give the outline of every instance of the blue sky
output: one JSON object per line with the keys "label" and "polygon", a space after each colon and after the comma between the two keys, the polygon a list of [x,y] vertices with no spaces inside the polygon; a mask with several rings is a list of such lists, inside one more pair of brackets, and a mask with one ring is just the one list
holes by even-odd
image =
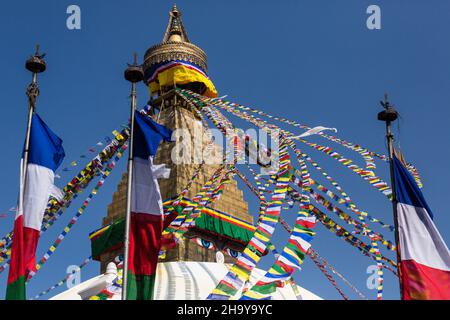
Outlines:
{"label": "blue sky", "polygon": [[[408,160],[416,165],[423,179],[424,193],[435,216],[435,222],[447,242],[450,238],[446,185],[449,181],[448,158],[450,79],[448,28],[449,3],[445,1],[352,1],[213,1],[176,1],[191,41],[203,48],[208,54],[209,74],[221,95],[228,94],[228,99],[313,126],[320,125],[337,128],[339,137],[365,146],[374,151],[385,153],[384,124],[376,120],[376,114],[381,110],[378,102],[386,91],[402,116],[393,129]],[[135,50],[141,57],[148,47],[161,41],[167,24],[171,1],[96,1],[55,1],[19,1],[3,3],[0,15],[0,33],[3,46],[0,57],[3,62],[0,93],[2,140],[0,210],[5,212],[14,205],[18,189],[19,159],[25,133],[27,106],[25,91],[31,77],[24,67],[24,63],[38,42],[47,54],[48,71],[38,77],[41,91],[38,101],[38,112],[55,132],[63,138],[67,156],[64,165],[75,159],[83,165],[87,160],[78,157],[126,121],[129,113],[129,84],[123,78],[123,71]],[[125,167],[123,158],[85,213],[56,252],[28,286],[28,296],[32,296],[64,277],[68,265],[81,263],[90,253],[88,233],[99,226]],[[372,300],[377,292],[366,288],[366,269],[373,262],[318,225],[318,233],[313,243],[318,252]],[[332,160],[304,146],[305,150],[350,193],[360,207],[389,223],[392,219],[391,205],[386,198],[358,177]],[[310,260],[295,277],[299,283],[324,298],[337,299],[341,298]],[[41,239],[37,256],[42,256],[87,195],[86,192]],[[67,30],[66,25],[66,7],[75,3],[81,7],[81,30]],[[367,30],[366,25],[366,9],[371,3],[381,6],[381,30]],[[385,299],[395,299],[399,297],[397,280],[387,272],[385,280]],[[0,218],[0,235],[12,229],[14,213],[7,213],[7,218]],[[99,264],[91,263],[82,271],[82,280],[98,274]],[[139,85],[138,101],[141,106],[149,99],[145,85]],[[387,164],[378,162],[380,175],[388,181]],[[75,171],[62,173],[58,185],[63,186]],[[7,272],[0,273],[0,293],[4,294]],[[277,245],[281,248],[286,235],[279,231],[275,236]],[[363,164],[357,156],[336,146],[337,150]],[[339,286],[352,298],[357,297],[340,281]],[[256,201],[247,193],[250,207],[256,210]],[[264,267],[272,261],[264,261]]]}

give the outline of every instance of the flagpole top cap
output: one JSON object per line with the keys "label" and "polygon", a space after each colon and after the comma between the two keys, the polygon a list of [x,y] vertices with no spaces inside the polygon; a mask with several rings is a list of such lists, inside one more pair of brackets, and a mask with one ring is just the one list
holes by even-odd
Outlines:
{"label": "flagpole top cap", "polygon": [[128,64],[128,66],[124,73],[124,76],[126,80],[130,82],[135,83],[142,81],[144,77],[144,72],[143,74],[142,66],[137,64],[137,53],[135,53],[134,56],[134,60],[133,64]]}
{"label": "flagpole top cap", "polygon": [[41,73],[45,71],[46,69],[46,63],[43,58],[45,57],[45,53],[40,55],[39,50],[39,45],[37,45],[35,54],[28,59],[27,60],[25,64],[26,69],[33,73]]}
{"label": "flagpole top cap", "polygon": [[385,94],[384,101],[380,101],[381,106],[385,109],[384,110],[378,113],[378,120],[386,122],[390,122],[395,121],[398,117],[398,113],[395,109],[394,106],[389,103],[387,94]]}
{"label": "flagpole top cap", "polygon": [[395,121],[398,117],[398,115],[397,111],[393,108],[392,107],[378,113],[378,120],[382,121],[389,122]]}

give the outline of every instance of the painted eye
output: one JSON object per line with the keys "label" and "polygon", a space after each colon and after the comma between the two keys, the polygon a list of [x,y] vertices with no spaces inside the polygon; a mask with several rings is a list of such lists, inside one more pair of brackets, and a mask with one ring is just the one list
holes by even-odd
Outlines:
{"label": "painted eye", "polygon": [[241,254],[241,252],[234,250],[230,248],[226,248],[226,253],[230,256],[234,258],[238,258]]}
{"label": "painted eye", "polygon": [[196,238],[196,241],[198,245],[205,248],[210,250],[215,249],[214,243],[210,241],[205,240],[201,238]]}

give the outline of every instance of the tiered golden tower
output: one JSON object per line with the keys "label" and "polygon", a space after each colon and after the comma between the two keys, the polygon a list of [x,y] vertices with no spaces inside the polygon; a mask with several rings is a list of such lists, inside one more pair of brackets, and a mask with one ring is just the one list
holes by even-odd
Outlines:
{"label": "tiered golden tower", "polygon": [[[183,60],[199,65],[206,73],[207,67],[206,54],[198,47],[190,43],[181,19],[181,14],[175,5],[170,13],[169,22],[162,43],[149,48],[145,55],[143,67],[145,72],[151,67],[156,64],[167,61]],[[194,139],[202,139],[202,135],[198,135],[198,129],[201,125],[200,119],[189,109],[187,103],[175,93],[172,86],[161,87],[156,98],[152,99],[149,103],[155,112],[155,120],[173,130],[178,129],[184,129],[190,134],[192,141],[181,142],[194,144]],[[155,164],[165,163],[171,170],[169,179],[159,179],[160,188],[163,199],[175,197],[184,189],[198,167],[198,164],[176,164],[172,161],[171,156],[175,143],[162,143],[155,158]],[[247,203],[243,198],[243,192],[238,188],[236,180],[232,180],[230,184],[227,184],[220,199],[214,203],[211,207],[250,222],[254,221],[249,213]],[[186,239],[179,243],[176,248],[168,251],[164,261],[203,261],[216,262],[215,252],[198,246]],[[103,220],[103,226],[125,215],[126,207],[126,182],[127,176],[125,172],[120,182],[107,211],[107,215]],[[202,169],[189,190],[187,197],[192,198],[212,175],[219,165],[203,165]],[[178,87],[186,88],[201,94],[205,91],[202,84],[196,82],[182,85],[174,84]],[[102,270],[104,270],[107,263],[121,252],[116,251],[102,257]],[[216,144],[210,157],[221,157]],[[207,145],[207,141],[202,140],[200,144],[203,148]],[[231,261],[229,257],[225,257],[226,262]]]}

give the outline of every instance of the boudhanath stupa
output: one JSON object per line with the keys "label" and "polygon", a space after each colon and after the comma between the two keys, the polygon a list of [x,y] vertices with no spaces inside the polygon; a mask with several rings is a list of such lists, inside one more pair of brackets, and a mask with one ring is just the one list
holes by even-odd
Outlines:
{"label": "boudhanath stupa", "polygon": [[[221,198],[203,209],[200,217],[196,218],[195,225],[191,227],[177,240],[176,245],[161,250],[155,279],[154,300],[204,300],[220,282],[251,239],[256,227],[243,193],[234,178],[225,186]],[[55,300],[81,300],[90,299],[110,287],[108,299],[117,300],[121,299],[121,274],[120,257],[123,253],[124,218],[126,211],[126,202],[127,174],[124,173],[110,204],[101,227],[91,233],[92,258],[100,263],[100,275],[85,281],[51,298]],[[207,72],[207,57],[202,49],[190,42],[181,18],[181,13],[175,5],[169,13],[169,22],[162,41],[147,50],[144,57],[143,68],[146,84],[150,86],[150,70],[179,61],[185,61]],[[194,79],[172,83],[159,83],[156,89],[150,88],[151,96],[148,103],[149,111],[159,123],[171,129],[185,129],[192,132],[201,125],[200,120],[184,100],[179,98],[174,87],[188,90],[205,96],[213,89],[203,82],[199,82]],[[218,168],[218,165],[203,165],[200,171],[196,172],[199,164],[176,164],[171,161],[172,144],[162,143],[155,158],[155,163],[165,163],[171,170],[169,179],[160,179],[159,184],[165,208],[169,208],[174,200],[186,187],[193,175],[197,173],[197,178],[183,194],[182,205],[188,207],[192,200]],[[287,280],[271,297],[276,300],[322,300],[317,295]],[[246,287],[253,285],[264,275],[265,271],[254,267]],[[210,157],[220,157],[217,146],[214,146]],[[242,288],[234,297],[241,297]],[[200,137],[193,135],[193,140]]]}

